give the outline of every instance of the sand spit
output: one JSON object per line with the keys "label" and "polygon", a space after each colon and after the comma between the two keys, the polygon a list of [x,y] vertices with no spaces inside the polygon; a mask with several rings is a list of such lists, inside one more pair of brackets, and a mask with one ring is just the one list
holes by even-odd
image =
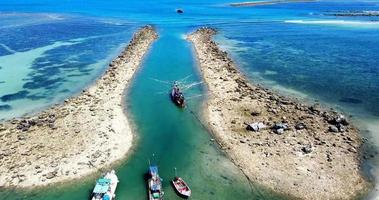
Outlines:
{"label": "sand spit", "polygon": [[[327,111],[318,105],[308,106],[295,100],[280,96],[262,87],[253,85],[239,72],[232,61],[224,51],[223,52],[211,38],[217,31],[203,27],[187,37],[194,45],[202,74],[210,92],[205,111],[205,116],[208,124],[221,147],[241,169],[251,181],[272,189],[280,193],[289,195],[299,199],[350,199],[366,192],[371,185],[361,174],[360,147],[364,141],[360,136],[357,129],[350,125],[348,121],[341,115],[332,111]],[[256,123],[254,128],[261,127],[259,131],[247,130],[247,124]]]}
{"label": "sand spit", "polygon": [[135,33],[129,44],[123,52],[109,64],[109,67],[104,74],[96,83],[85,90],[80,95],[65,100],[63,104],[55,106],[34,116],[10,120],[0,124],[0,186],[25,187],[43,185],[80,177],[109,165],[113,162],[124,157],[132,145],[133,134],[123,107],[124,93],[133,75],[153,41],[157,38],[157,34],[151,26],[146,26]]}
{"label": "sand spit", "polygon": [[285,3],[295,3],[310,2],[314,2],[318,0],[272,0],[270,1],[258,1],[246,2],[232,3],[228,4],[233,7],[247,7],[258,6],[269,5]]}

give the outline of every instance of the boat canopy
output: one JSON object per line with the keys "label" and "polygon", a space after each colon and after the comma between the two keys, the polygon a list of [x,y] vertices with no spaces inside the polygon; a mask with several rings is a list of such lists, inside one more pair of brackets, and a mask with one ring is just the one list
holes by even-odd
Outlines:
{"label": "boat canopy", "polygon": [[151,180],[150,185],[150,187],[151,191],[155,192],[156,191],[160,191],[161,190],[161,186],[159,182],[156,180]]}
{"label": "boat canopy", "polygon": [[149,169],[150,174],[153,175],[157,175],[158,173],[158,167],[156,166],[150,166]]}
{"label": "boat canopy", "polygon": [[93,191],[93,193],[105,193],[109,190],[110,180],[111,179],[102,178],[100,179],[98,179],[95,187]]}

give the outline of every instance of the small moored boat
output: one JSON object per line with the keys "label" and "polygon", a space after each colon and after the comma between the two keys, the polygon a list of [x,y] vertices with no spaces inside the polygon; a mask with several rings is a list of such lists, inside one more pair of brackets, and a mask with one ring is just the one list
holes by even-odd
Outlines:
{"label": "small moored boat", "polygon": [[176,177],[171,181],[174,187],[176,192],[183,197],[187,198],[191,196],[191,190],[187,184],[183,179],[179,177]]}
{"label": "small moored boat", "polygon": [[153,165],[154,166],[149,166],[148,176],[148,190],[149,200],[163,200],[163,197],[164,193],[162,190],[162,181],[158,173],[158,167]]}
{"label": "small moored boat", "polygon": [[114,170],[108,172],[101,178],[96,181],[96,184],[91,195],[91,200],[114,200],[115,198],[115,192],[119,181],[117,176],[116,175]]}
{"label": "small moored boat", "polygon": [[174,82],[171,92],[170,96],[171,96],[172,101],[178,106],[181,107],[185,107],[185,99],[183,94],[180,90],[177,82]]}
{"label": "small moored boat", "polygon": [[177,10],[176,8],[176,12],[179,14],[183,14],[184,13],[183,9],[178,8]]}

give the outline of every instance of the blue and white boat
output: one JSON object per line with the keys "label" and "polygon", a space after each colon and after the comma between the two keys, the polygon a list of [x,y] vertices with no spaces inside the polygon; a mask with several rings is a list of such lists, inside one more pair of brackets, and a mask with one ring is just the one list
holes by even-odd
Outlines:
{"label": "blue and white boat", "polygon": [[97,180],[91,196],[92,197],[91,200],[114,200],[115,198],[115,192],[119,181],[117,176],[116,175],[114,170],[108,172],[101,178]]}
{"label": "blue and white boat", "polygon": [[158,171],[158,167],[154,165],[153,166],[149,166],[148,176],[148,188],[149,200],[163,200],[163,197],[164,193],[162,190],[162,180],[159,176]]}

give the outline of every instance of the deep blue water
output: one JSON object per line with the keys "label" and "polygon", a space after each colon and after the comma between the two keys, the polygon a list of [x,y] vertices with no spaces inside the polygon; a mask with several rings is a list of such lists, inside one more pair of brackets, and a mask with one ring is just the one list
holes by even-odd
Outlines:
{"label": "deep blue water", "polygon": [[[160,32],[168,37],[179,33],[184,35],[200,26],[214,26],[220,31],[216,39],[233,57],[241,69],[253,82],[265,85],[287,95],[292,95],[312,101],[316,99],[321,102],[354,116],[364,135],[375,146],[379,145],[379,39],[379,17],[337,17],[325,15],[331,11],[379,11],[379,3],[375,1],[324,1],[309,3],[282,4],[256,7],[236,8],[227,7],[227,0],[195,1],[155,0],[146,1],[132,0],[127,2],[118,0],[112,1],[80,1],[17,0],[10,2],[0,2],[0,119],[19,116],[59,102],[81,90],[93,81],[102,73],[110,59],[127,43],[136,28],[147,23],[152,24],[163,30],[176,30],[175,33],[168,31]],[[372,174],[379,178],[378,165],[379,161],[374,158],[370,164]],[[176,14],[175,8],[183,8],[185,13],[181,15]],[[155,78],[164,78],[164,68]],[[169,59],[162,56],[160,59]]]}

